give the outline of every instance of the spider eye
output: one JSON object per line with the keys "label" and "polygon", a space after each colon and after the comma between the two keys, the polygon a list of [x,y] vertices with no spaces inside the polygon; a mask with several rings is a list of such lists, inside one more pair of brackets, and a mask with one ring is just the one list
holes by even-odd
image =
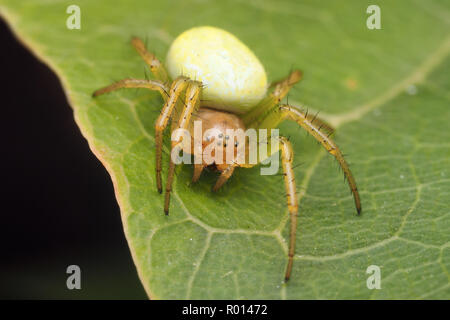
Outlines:
{"label": "spider eye", "polygon": [[235,141],[234,146],[237,147],[239,143],[237,142],[239,141]]}
{"label": "spider eye", "polygon": [[218,138],[221,138],[219,139],[223,138],[223,134],[221,132],[218,136]]}

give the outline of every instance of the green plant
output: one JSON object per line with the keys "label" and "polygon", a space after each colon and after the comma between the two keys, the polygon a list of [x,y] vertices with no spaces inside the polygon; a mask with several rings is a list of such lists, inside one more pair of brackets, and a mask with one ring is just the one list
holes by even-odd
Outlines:
{"label": "green plant", "polygon": [[[377,1],[382,11],[382,30],[368,30],[365,24],[368,2],[304,1],[220,1],[206,3],[185,1],[121,1],[109,6],[107,2],[77,1],[81,9],[81,30],[66,29],[66,3],[1,0],[0,11],[20,39],[59,75],[77,121],[92,150],[111,174],[121,210],[126,236],[143,285],[152,298],[291,298],[450,298],[449,273],[450,260],[449,235],[450,182],[449,79],[450,63],[449,2]],[[316,110],[337,129],[336,141],[347,154],[359,184],[364,210],[362,217],[355,217],[351,195],[325,152],[295,126],[288,123],[282,126],[282,133],[291,137],[299,165],[295,170],[300,190],[300,212],[294,275],[287,285],[282,282],[286,260],[287,216],[281,179],[276,176],[259,176],[258,168],[237,171],[221,192],[212,195],[209,190],[216,177],[211,173],[204,176],[198,185],[189,186],[192,168],[185,166],[177,172],[170,217],[163,215],[163,199],[154,188],[153,126],[162,102],[158,94],[145,91],[115,93],[100,102],[91,99],[92,91],[122,76],[142,78],[144,65],[129,43],[132,35],[147,37],[148,47],[163,60],[172,39],[181,32],[195,25],[214,25],[234,33],[255,52],[266,68],[271,79],[282,78],[293,65],[305,72],[305,78],[289,96],[289,103],[301,102]],[[382,290],[368,290],[366,268],[374,263],[382,269]]]}

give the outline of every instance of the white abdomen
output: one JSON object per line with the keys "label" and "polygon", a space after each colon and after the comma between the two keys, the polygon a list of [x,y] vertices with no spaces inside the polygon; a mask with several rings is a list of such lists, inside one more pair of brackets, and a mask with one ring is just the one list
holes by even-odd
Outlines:
{"label": "white abdomen", "polygon": [[169,74],[173,80],[178,76],[183,75],[195,80],[201,81],[205,87],[202,93],[202,106],[207,106],[226,111],[238,113],[244,113],[252,108],[265,96],[267,88],[267,78],[264,68],[258,59],[249,48],[233,35],[223,30],[212,27],[197,27],[185,31],[175,39],[169,50],[166,61]]}

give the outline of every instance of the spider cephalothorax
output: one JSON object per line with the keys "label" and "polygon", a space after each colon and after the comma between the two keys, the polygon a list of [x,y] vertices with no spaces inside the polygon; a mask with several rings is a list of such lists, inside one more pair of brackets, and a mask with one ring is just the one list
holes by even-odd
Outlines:
{"label": "spider cephalothorax", "polygon": [[[188,153],[196,157],[204,155],[212,145],[225,148],[230,147],[231,152],[211,161],[200,160],[194,162],[193,182],[197,181],[205,167],[214,166],[221,173],[212,190],[216,191],[231,177],[236,167],[251,167],[257,164],[248,161],[251,150],[248,145],[240,143],[228,134],[228,130],[265,129],[269,132],[285,120],[293,120],[309,133],[331,154],[337,159],[347,179],[353,195],[357,212],[361,212],[360,200],[355,181],[350,170],[339,149],[329,136],[332,128],[317,117],[309,115],[296,107],[280,103],[294,84],[301,79],[302,73],[296,69],[288,77],[269,86],[264,68],[255,55],[246,46],[230,33],[214,27],[198,27],[186,31],[176,38],[170,48],[166,61],[167,70],[153,54],[147,51],[142,41],[133,37],[132,44],[148,65],[157,80],[124,79],[94,92],[96,96],[122,88],[143,88],[160,91],[165,103],[155,124],[156,158],[156,182],[158,191],[162,193],[161,165],[162,161],[163,132],[171,122],[171,133],[181,130],[187,134],[172,140],[172,155],[181,152]],[[290,142],[284,137],[279,137],[279,147],[287,198],[287,203],[291,221],[289,251],[285,279],[289,279],[292,269],[296,235],[298,207],[293,163],[293,152]],[[164,212],[169,213],[170,196],[176,163],[173,156],[171,156],[166,187]],[[195,141],[194,122],[199,120],[202,126],[200,143]],[[245,161],[234,161],[239,154],[244,154]],[[272,92],[267,95],[267,88],[272,88]],[[279,150],[271,150],[270,155]],[[258,163],[266,159],[258,158]]]}

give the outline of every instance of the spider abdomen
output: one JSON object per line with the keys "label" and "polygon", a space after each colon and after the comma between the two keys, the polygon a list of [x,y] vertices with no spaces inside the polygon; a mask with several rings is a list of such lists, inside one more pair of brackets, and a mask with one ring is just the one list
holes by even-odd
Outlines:
{"label": "spider abdomen", "polygon": [[251,50],[231,33],[218,28],[205,26],[193,28],[184,32],[174,40],[169,50],[166,60],[168,71],[172,79],[182,75],[202,82],[204,86],[202,94],[202,105],[236,113],[245,113],[258,103],[266,95],[267,85],[267,77],[263,66]]}

